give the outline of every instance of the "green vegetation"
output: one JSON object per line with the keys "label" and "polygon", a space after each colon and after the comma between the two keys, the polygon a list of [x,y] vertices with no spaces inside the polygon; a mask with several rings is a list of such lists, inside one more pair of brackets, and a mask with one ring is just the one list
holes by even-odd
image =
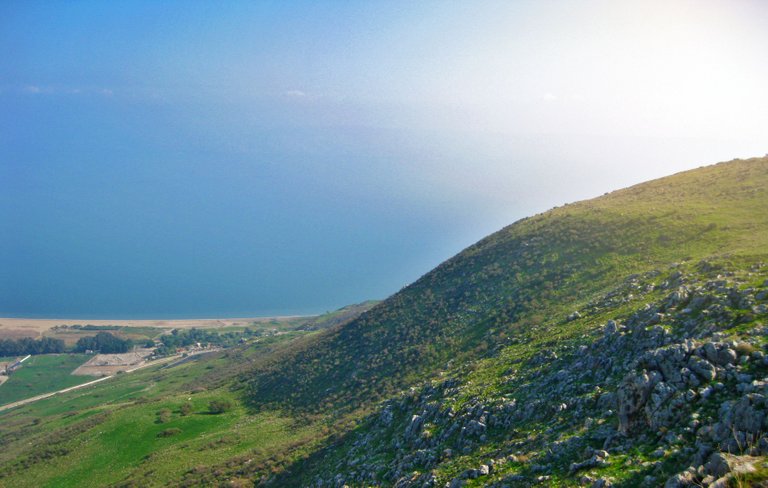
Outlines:
{"label": "green vegetation", "polygon": [[134,346],[132,340],[125,340],[115,336],[108,332],[98,332],[95,336],[87,337],[83,337],[78,340],[75,347],[75,352],[82,352],[91,351],[104,354],[126,353]]}
{"label": "green vegetation", "polygon": [[47,337],[63,340],[68,347],[74,347],[79,338],[95,336],[94,332],[109,332],[113,335],[126,340],[130,339],[138,344],[142,344],[147,341],[151,341],[166,331],[167,329],[156,327],[143,327],[108,325],[83,325],[76,324],[72,325],[59,325],[52,328],[44,333]]}
{"label": "green vegetation", "polygon": [[35,339],[29,338],[22,338],[17,340],[9,339],[4,339],[0,340],[0,356],[9,356],[47,354],[61,353],[65,351],[65,344],[63,340],[48,338]]}
{"label": "green vegetation", "polygon": [[356,318],[363,313],[366,312],[381,302],[376,300],[369,300],[362,303],[346,306],[334,311],[326,313],[316,317],[311,318],[301,325],[301,330],[319,330],[341,326],[350,321]]}
{"label": "green vegetation", "polygon": [[59,354],[34,356],[26,360],[23,365],[11,374],[8,380],[0,388],[0,406],[37,395],[54,391],[94,380],[92,377],[75,376],[70,373],[89,359],[89,356],[77,354]]}
{"label": "green vegetation", "polygon": [[[322,478],[324,484],[442,486],[456,478],[468,486],[502,485],[580,486],[582,477],[611,479],[616,486],[658,486],[693,463],[700,427],[728,421],[722,404],[753,401],[744,391],[764,387],[749,381],[768,377],[768,334],[768,170],[768,158],[730,162],[683,173],[563,207],[518,222],[478,242],[385,301],[343,320],[264,322],[248,326],[266,332],[226,351],[122,375],[95,386],[0,414],[0,486],[239,486],[307,486]],[[620,392],[661,370],[666,371],[661,392],[679,400],[668,418],[632,413],[641,430],[620,415]],[[716,381],[697,378],[688,368],[659,366],[657,359],[676,347],[692,351],[706,343],[733,360],[716,371]],[[732,453],[764,455],[755,436],[738,441]],[[713,437],[707,441],[712,451],[725,450],[731,440]],[[167,348],[204,336],[176,333]],[[687,371],[688,380],[672,388],[674,372]],[[750,403],[738,412],[766,410]]]}
{"label": "green vegetation", "polygon": [[179,408],[179,413],[183,416],[189,415],[192,412],[193,406],[190,402],[184,402]]}
{"label": "green vegetation", "polygon": [[344,328],[333,330],[314,341],[295,344],[294,350],[274,359],[273,366],[254,375],[251,395],[261,404],[268,402],[286,408],[314,411],[332,407],[349,409],[387,396],[444,368],[447,362],[461,363],[489,353],[497,342],[513,336],[535,348],[540,347],[543,336],[550,340],[578,335],[581,331],[553,329],[541,335],[544,320],[562,317],[631,274],[649,271],[677,262],[695,260],[727,253],[735,258],[756,259],[768,250],[768,179],[766,158],[711,166],[643,184],[588,201],[568,205],[516,223],[478,242]]}
{"label": "green vegetation", "polygon": [[156,423],[166,423],[170,421],[171,419],[172,413],[170,409],[166,408],[164,408],[157,412],[157,416]]}
{"label": "green vegetation", "polygon": [[191,328],[187,330],[181,329],[173,329],[170,334],[159,336],[160,344],[155,355],[161,356],[175,353],[177,348],[189,346],[193,345],[210,346],[231,347],[252,337],[261,335],[260,333],[249,328],[239,331],[230,331],[224,332],[217,330],[212,330]]}
{"label": "green vegetation", "polygon": [[91,331],[117,331],[122,329],[122,326],[114,325],[96,325],[88,324],[84,325],[76,324],[71,325],[62,325],[54,327],[54,329],[59,328],[65,329],[68,328],[76,330]]}
{"label": "green vegetation", "polygon": [[178,428],[170,428],[162,431],[157,434],[157,437],[170,437],[182,433],[182,430]]}
{"label": "green vegetation", "polygon": [[222,400],[216,399],[218,400],[212,400],[209,404],[208,409],[209,413],[214,414],[221,414],[230,411],[232,408],[232,403],[227,400]]}
{"label": "green vegetation", "polygon": [[[252,416],[241,402],[237,393],[230,390],[231,381],[261,355],[297,337],[291,334],[263,339],[242,351],[225,351],[172,366],[162,365],[119,376],[93,386],[1,413],[0,434],[4,447],[0,452],[0,486],[33,486],[64,487],[118,485],[165,486],[170,481],[191,477],[198,479],[214,476],[206,467],[224,460],[242,463],[248,460],[255,466],[266,466],[274,456],[289,452],[301,453],[300,446],[313,444],[325,436],[319,426],[297,421],[278,412],[265,412]],[[229,410],[216,415],[209,414],[209,408],[214,401],[229,404]],[[164,422],[157,423],[161,411]]]}

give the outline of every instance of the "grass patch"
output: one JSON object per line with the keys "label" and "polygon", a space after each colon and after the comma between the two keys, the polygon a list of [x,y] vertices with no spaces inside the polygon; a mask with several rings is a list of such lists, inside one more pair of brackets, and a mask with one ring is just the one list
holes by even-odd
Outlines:
{"label": "grass patch", "polygon": [[94,379],[90,377],[76,376],[71,375],[72,371],[92,357],[81,354],[56,354],[54,355],[46,355],[32,356],[23,363],[21,367],[12,373],[9,378],[0,388],[0,406],[9,403],[84,383]]}

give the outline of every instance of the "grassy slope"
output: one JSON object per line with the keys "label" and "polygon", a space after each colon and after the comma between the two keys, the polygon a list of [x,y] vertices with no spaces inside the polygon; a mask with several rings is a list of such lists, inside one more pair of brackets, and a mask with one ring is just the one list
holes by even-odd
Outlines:
{"label": "grassy slope", "polygon": [[763,158],[720,164],[645,183],[592,200],[565,206],[518,222],[478,242],[345,327],[335,329],[310,344],[274,361],[273,366],[254,375],[252,396],[260,403],[271,403],[286,408],[309,410],[332,408],[352,409],[368,404],[442,369],[450,359],[459,362],[481,356],[494,341],[493,335],[517,333],[553,314],[566,314],[627,275],[666,266],[672,262],[727,253],[735,257],[765,253],[768,248],[768,160]]}
{"label": "grassy slope", "polygon": [[[166,486],[171,479],[184,484],[185,477],[192,476],[194,485],[213,475],[204,467],[224,462],[234,465],[246,463],[258,468],[278,458],[288,461],[327,436],[328,429],[322,419],[293,418],[278,411],[268,411],[253,415],[244,406],[237,377],[292,342],[307,340],[313,333],[286,331],[279,335],[257,339],[253,344],[220,353],[208,355],[177,365],[154,367],[117,377],[89,388],[72,392],[2,413],[0,428],[0,486]],[[222,415],[207,415],[208,402],[219,399],[230,399],[236,407]],[[157,412],[164,409],[173,411],[170,422],[157,423]],[[186,402],[192,403],[193,413],[187,416],[180,415],[179,407]],[[179,433],[169,437],[158,437],[158,433],[167,429],[180,429]],[[39,356],[47,364],[57,356]],[[307,319],[296,319],[295,327],[303,324]]]}
{"label": "grassy slope", "polygon": [[[351,323],[316,334],[279,342],[163,370],[139,372],[87,391],[33,405],[3,415],[0,439],[7,448],[0,453],[0,483],[50,485],[62,482],[59,476],[104,484],[128,480],[142,486],[174,481],[192,484],[247,477],[258,479],[280,470],[304,471],[307,478],[285,478],[288,483],[302,483],[316,474],[326,475],[348,448],[343,440],[368,427],[362,416],[375,410],[377,401],[444,371],[466,384],[461,395],[450,398],[457,408],[473,399],[519,393],[519,386],[504,380],[511,366],[518,367],[539,350],[587,341],[608,316],[597,313],[587,321],[566,321],[564,317],[619,285],[630,274],[668,268],[671,263],[713,257],[729,260],[736,268],[767,256],[768,240],[768,159],[732,162],[683,173],[527,218],[477,243]],[[210,397],[222,396],[240,401],[236,409],[222,416],[173,416],[168,425],[153,424],[158,409],[175,409],[190,396],[198,413]],[[465,468],[485,452],[478,450],[440,467],[448,477]],[[46,463],[18,464],[46,455],[41,449],[50,434],[64,436]],[[162,440],[154,437],[158,430],[178,426],[183,433]],[[531,425],[519,435],[533,435],[547,426]],[[325,448],[330,425],[337,450]],[[134,439],[129,448],[118,444],[118,439]],[[260,413],[252,417],[243,406],[255,407]],[[232,378],[241,377],[249,389],[239,390],[241,383]],[[201,393],[189,394],[197,385],[207,388]],[[306,457],[306,461],[292,466],[291,461]]]}
{"label": "grassy slope", "polygon": [[[530,382],[538,382],[543,371],[529,365],[533,355],[544,350],[571,351],[600,337],[606,320],[624,316],[669,293],[660,289],[647,294],[635,291],[635,299],[604,311],[589,304],[620,287],[635,273],[668,273],[671,264],[683,262],[676,269],[701,276],[697,263],[704,258],[738,271],[742,280],[755,286],[766,278],[746,271],[768,258],[768,158],[720,164],[628,188],[597,199],[569,205],[517,223],[485,239],[444,264],[402,293],[419,293],[423,298],[412,303],[436,303],[432,296],[439,295],[452,313],[444,313],[442,334],[428,336],[458,358],[445,366],[422,355],[418,371],[440,383],[449,377],[459,380],[461,393],[437,401],[458,411],[463,405],[512,397],[524,405],[536,396],[529,398]],[[515,428],[513,437],[498,438],[466,455],[445,461],[432,472],[446,480],[521,442],[540,440],[539,448],[568,435],[575,419],[566,414],[559,416],[548,415]],[[320,452],[294,467],[279,483],[304,484],[343,464],[356,442],[369,441],[372,445],[391,446],[394,438],[374,427],[377,412],[330,450]],[[316,375],[304,371],[312,380],[293,383],[313,394],[324,394],[315,384],[328,385],[326,374],[343,383],[345,375],[337,370]],[[357,354],[369,354],[356,364],[380,364],[381,355],[362,341],[356,341]],[[616,461],[653,464],[652,448],[633,456],[619,456]],[[425,330],[423,324],[407,322],[418,330],[407,347],[416,347]],[[572,321],[565,319],[573,310],[592,309],[588,318]],[[616,466],[605,473],[626,479],[633,470]],[[570,486],[574,479],[554,477],[548,483],[553,486]],[[328,351],[346,348],[333,337],[326,337]],[[636,486],[648,470],[626,481],[625,486]],[[418,407],[396,423],[402,431]],[[366,337],[387,337],[388,327],[383,331],[367,331]],[[472,310],[473,319],[467,326],[461,309]],[[302,396],[296,395],[290,406],[304,406]],[[387,458],[398,451],[383,449],[378,455]],[[760,320],[740,326],[743,331],[760,324]],[[383,386],[400,386],[396,376]],[[488,480],[469,481],[468,486],[480,486]],[[361,400],[352,390],[348,397]],[[492,311],[482,314],[488,302]],[[462,291],[461,298],[451,302]]]}
{"label": "grassy slope", "polygon": [[349,305],[337,310],[318,316],[307,321],[301,328],[307,330],[317,330],[339,326],[352,320],[372,308],[380,302],[376,300],[369,300],[358,304]]}
{"label": "grassy slope", "polygon": [[[151,368],[119,376],[102,384],[45,400],[3,413],[0,425],[0,441],[5,446],[0,452],[0,486],[103,486],[107,485],[166,486],[168,480],[181,480],[189,472],[195,472],[196,467],[224,461],[260,463],[279,452],[287,452],[321,437],[318,424],[299,423],[275,410],[251,416],[240,401],[238,393],[229,388],[233,378],[262,355],[292,339],[290,334],[262,340],[246,349],[210,355],[176,366]],[[207,414],[209,401],[228,398],[235,405],[232,410],[220,415]],[[172,413],[169,421],[159,424],[157,412],[168,408]],[[182,416],[178,407],[187,402],[192,403],[192,413]],[[171,437],[158,437],[158,433],[167,429],[180,429]]]}
{"label": "grassy slope", "polygon": [[90,381],[92,377],[72,376],[71,372],[92,357],[81,354],[61,354],[55,355],[32,356],[24,362],[22,366],[11,375],[8,381],[0,387],[0,405],[2,405],[40,394],[54,391]]}

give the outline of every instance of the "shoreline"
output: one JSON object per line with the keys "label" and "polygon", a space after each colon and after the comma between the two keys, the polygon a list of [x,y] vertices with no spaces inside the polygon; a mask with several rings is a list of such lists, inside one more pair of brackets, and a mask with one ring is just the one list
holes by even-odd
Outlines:
{"label": "shoreline", "polygon": [[254,323],[285,322],[311,317],[315,315],[287,315],[283,316],[219,318],[175,319],[67,319],[45,318],[18,318],[0,317],[0,337],[4,332],[10,335],[26,335],[33,332],[40,333],[60,325],[88,325],[103,326],[110,325],[126,327],[152,327],[172,329],[240,327],[247,326]]}

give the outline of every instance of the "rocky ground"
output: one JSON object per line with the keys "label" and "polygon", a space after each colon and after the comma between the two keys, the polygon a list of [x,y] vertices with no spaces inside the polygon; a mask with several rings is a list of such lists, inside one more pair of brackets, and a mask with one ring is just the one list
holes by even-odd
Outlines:
{"label": "rocky ground", "polygon": [[[313,487],[393,484],[399,487],[426,487],[563,485],[606,486],[725,487],[740,477],[746,479],[765,470],[765,457],[768,453],[768,359],[766,355],[768,304],[768,280],[762,266],[741,274],[701,262],[692,273],[676,269],[628,277],[622,286],[563,318],[563,322],[589,321],[624,311],[601,323],[599,335],[588,335],[578,344],[566,344],[536,353],[523,362],[509,365],[503,376],[485,395],[465,394],[472,386],[463,370],[385,402],[348,443],[343,458],[329,459],[335,463],[334,476],[314,479]],[[473,467],[455,471],[473,459]],[[498,352],[497,364],[504,363],[504,353]]]}
{"label": "rocky ground", "polygon": [[76,369],[72,374],[77,375],[83,375],[98,376],[109,375],[135,367],[145,363],[147,358],[153,353],[154,349],[140,349],[133,352],[117,354],[98,354]]}

